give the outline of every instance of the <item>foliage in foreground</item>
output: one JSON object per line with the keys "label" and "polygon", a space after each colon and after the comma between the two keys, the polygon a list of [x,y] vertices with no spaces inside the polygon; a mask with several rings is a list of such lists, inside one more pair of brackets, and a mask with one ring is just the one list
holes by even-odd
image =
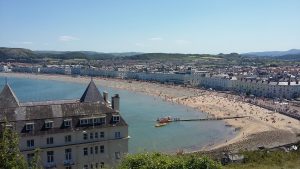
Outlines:
{"label": "foliage in foreground", "polygon": [[27,168],[34,169],[41,169],[40,161],[39,150],[35,150],[34,152],[34,156],[29,166],[21,153],[19,149],[19,137],[17,133],[12,129],[12,125],[11,127],[6,119],[5,119],[4,123],[0,124],[1,125],[0,136],[0,169],[29,169]]}
{"label": "foliage in foreground", "polygon": [[2,125],[2,129],[0,132],[0,168],[19,169],[23,169],[27,168],[27,164],[23,157],[23,156],[20,152],[18,143],[19,145],[18,135],[11,129],[6,121],[5,123],[1,124]]}
{"label": "foliage in foreground", "polygon": [[127,155],[123,160],[121,164],[118,168],[121,169],[220,169],[221,167],[220,163],[218,163],[206,157],[200,157],[193,155],[184,155],[186,156],[178,155],[170,155],[158,153],[140,153],[142,154]]}
{"label": "foliage in foreground", "polygon": [[247,169],[251,169],[255,168],[260,169],[300,169],[300,150],[292,152],[276,151],[272,152],[262,151],[254,151],[244,152],[245,157],[246,159],[245,163],[239,164],[233,164],[227,165],[222,168],[227,169],[241,169],[239,168]]}

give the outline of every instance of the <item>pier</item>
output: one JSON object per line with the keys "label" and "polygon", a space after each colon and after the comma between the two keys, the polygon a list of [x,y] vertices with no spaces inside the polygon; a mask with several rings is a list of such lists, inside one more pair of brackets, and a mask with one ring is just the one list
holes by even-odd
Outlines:
{"label": "pier", "polygon": [[250,116],[234,116],[232,117],[224,117],[208,118],[192,119],[186,119],[174,118],[172,122],[181,121],[212,121],[219,120],[232,119],[245,118]]}
{"label": "pier", "polygon": [[154,126],[156,127],[160,127],[165,126],[169,123],[173,122],[188,121],[214,121],[219,120],[234,119],[250,117],[251,116],[233,116],[229,117],[215,117],[207,118],[191,119],[186,119],[174,118],[168,117],[159,119],[159,117],[157,121],[158,123]]}

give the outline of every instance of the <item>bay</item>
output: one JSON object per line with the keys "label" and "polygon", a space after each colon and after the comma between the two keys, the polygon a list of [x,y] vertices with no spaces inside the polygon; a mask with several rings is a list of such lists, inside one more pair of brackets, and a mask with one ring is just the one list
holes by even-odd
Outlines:
{"label": "bay", "polygon": [[[185,106],[167,102],[157,97],[150,96],[140,93],[130,91],[114,89],[108,87],[98,86],[101,93],[106,90],[109,94],[111,98],[114,94],[120,94],[120,108],[122,117],[125,119],[129,126],[129,134],[131,138],[129,140],[129,152],[133,153],[146,151],[175,152],[179,150],[190,151],[198,150],[200,148],[209,144],[214,144],[223,140],[232,138],[234,136],[234,132],[233,128],[226,127],[224,121],[207,121],[179,122],[171,123],[164,127],[156,128],[154,126],[157,118],[167,116],[178,117],[182,119],[198,118],[202,118],[206,117],[206,114]],[[80,98],[86,88],[87,84],[65,82],[50,80],[41,80],[22,78],[9,78],[8,82],[21,102],[36,101],[75,99]],[[0,76],[0,91],[5,84],[5,78]]]}

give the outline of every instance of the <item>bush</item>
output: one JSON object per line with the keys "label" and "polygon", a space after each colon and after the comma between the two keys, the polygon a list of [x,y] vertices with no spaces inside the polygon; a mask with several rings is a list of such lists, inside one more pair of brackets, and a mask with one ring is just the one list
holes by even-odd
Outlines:
{"label": "bush", "polygon": [[175,169],[220,169],[221,165],[218,163],[206,157],[201,158],[197,156],[191,155],[180,156],[176,155],[169,155],[158,153],[140,153],[142,154],[128,155],[123,159],[123,160],[118,168],[121,169]]}

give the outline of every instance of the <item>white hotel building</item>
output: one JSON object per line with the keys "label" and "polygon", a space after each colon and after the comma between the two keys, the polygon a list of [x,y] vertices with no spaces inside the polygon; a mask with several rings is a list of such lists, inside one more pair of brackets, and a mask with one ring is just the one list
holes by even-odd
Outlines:
{"label": "white hotel building", "polygon": [[[70,169],[83,169],[108,168],[115,166],[119,163],[121,158],[128,152],[128,126],[119,113],[119,96],[115,95],[112,99],[112,105],[110,106],[108,100],[108,93],[101,95],[92,79],[81,98],[77,100],[66,100],[39,102],[20,103],[9,85],[6,85],[0,94],[0,124],[6,117],[10,125],[17,131],[20,136],[20,142],[19,146],[22,153],[29,162],[32,159],[35,149],[39,148],[42,166],[45,168]],[[2,125],[0,125],[0,130],[2,129]]]}

